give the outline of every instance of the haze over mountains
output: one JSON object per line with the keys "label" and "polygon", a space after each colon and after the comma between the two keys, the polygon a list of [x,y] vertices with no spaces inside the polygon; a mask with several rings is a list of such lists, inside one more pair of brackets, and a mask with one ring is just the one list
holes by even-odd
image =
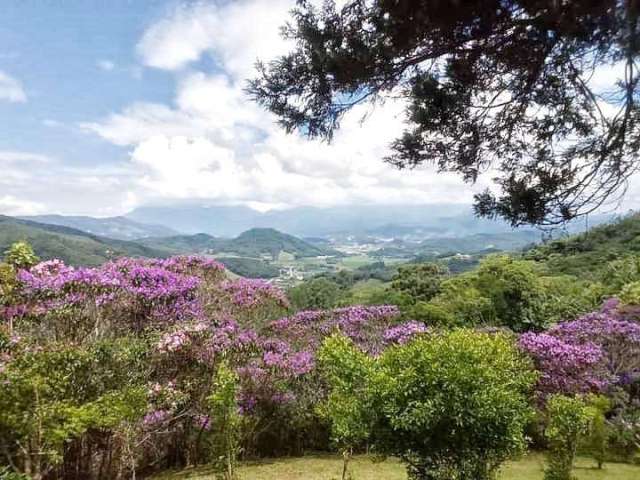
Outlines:
{"label": "haze over mountains", "polygon": [[415,233],[423,238],[442,237],[457,237],[481,233],[499,233],[513,231],[505,222],[480,219],[474,216],[469,206],[439,204],[435,205],[391,205],[349,206],[325,208],[303,207],[262,212],[243,206],[178,206],[140,207],[127,214],[128,219],[147,224],[161,224],[183,233],[205,233],[216,236],[232,237],[252,228],[273,228],[296,236],[311,237],[345,233],[354,235],[367,233],[391,237]]}
{"label": "haze over mountains", "polygon": [[95,235],[124,240],[132,240],[142,238],[177,235],[179,232],[163,225],[146,223],[140,223],[122,216],[113,217],[97,218],[85,216],[41,215],[27,216],[18,217],[23,219],[47,224],[64,226],[84,231]]}

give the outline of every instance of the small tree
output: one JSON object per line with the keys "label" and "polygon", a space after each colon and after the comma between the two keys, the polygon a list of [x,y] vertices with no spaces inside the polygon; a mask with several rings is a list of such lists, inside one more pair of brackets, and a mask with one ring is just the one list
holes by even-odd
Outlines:
{"label": "small tree", "polygon": [[590,408],[591,422],[589,428],[589,434],[586,440],[586,448],[596,461],[599,469],[602,469],[607,456],[610,428],[605,416],[611,407],[611,401],[607,398],[601,395],[593,395],[588,397],[587,401]]}
{"label": "small tree", "polygon": [[216,455],[216,466],[221,469],[224,480],[234,480],[236,477],[237,460],[240,450],[240,430],[242,418],[239,412],[237,401],[238,381],[237,375],[224,360],[217,369],[212,393],[207,399],[209,404],[214,430],[214,451]]}
{"label": "small tree", "polygon": [[288,293],[288,298],[290,299],[292,306],[298,310],[305,310],[326,309],[335,307],[338,300],[342,292],[340,285],[328,279],[320,277],[312,279],[290,289]]}
{"label": "small tree", "polygon": [[545,431],[545,435],[549,443],[548,464],[544,475],[544,480],[572,480],[572,470],[577,448],[581,436],[587,433],[593,413],[582,398],[559,395],[551,396],[547,404],[548,425]]}
{"label": "small tree", "polygon": [[318,354],[318,362],[323,376],[330,388],[330,393],[327,399],[318,409],[319,414],[330,422],[332,440],[341,451],[343,458],[342,480],[350,479],[349,464],[353,449],[365,442],[369,437],[371,428],[372,410],[365,404],[368,398],[367,391],[367,382],[371,373],[372,361],[369,357],[355,347],[351,341],[342,336],[335,335],[326,340]]}

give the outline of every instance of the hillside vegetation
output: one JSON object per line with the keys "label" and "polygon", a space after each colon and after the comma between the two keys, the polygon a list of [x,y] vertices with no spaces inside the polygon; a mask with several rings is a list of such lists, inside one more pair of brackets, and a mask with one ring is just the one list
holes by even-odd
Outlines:
{"label": "hillside vegetation", "polygon": [[0,252],[4,252],[12,244],[19,241],[25,241],[32,245],[37,255],[43,259],[59,258],[72,265],[99,265],[111,258],[123,256],[140,257],[162,257],[166,256],[165,252],[133,242],[97,236],[72,228],[46,224],[0,215]]}
{"label": "hillside vegetation", "polygon": [[554,240],[544,244],[536,246],[525,253],[525,258],[544,263],[550,271],[559,274],[568,274],[589,279],[597,278],[603,268],[611,261],[640,253],[640,214],[635,213],[610,223],[598,226],[584,233]]}

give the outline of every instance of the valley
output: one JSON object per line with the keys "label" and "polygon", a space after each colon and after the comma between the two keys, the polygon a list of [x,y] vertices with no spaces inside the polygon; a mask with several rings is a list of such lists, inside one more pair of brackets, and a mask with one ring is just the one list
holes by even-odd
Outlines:
{"label": "valley", "polygon": [[[51,215],[25,218],[0,217],[0,251],[5,251],[14,241],[26,241],[33,245],[35,252],[43,259],[61,258],[70,265],[96,265],[121,256],[144,257],[160,257],[195,254],[207,256],[223,263],[232,274],[249,278],[263,278],[284,288],[288,288],[310,278],[322,275],[331,275],[341,271],[354,271],[375,264],[382,264],[392,272],[398,264],[410,262],[438,261],[447,264],[451,271],[458,272],[470,269],[486,254],[501,251],[516,251],[539,240],[541,233],[534,230],[512,231],[503,229],[494,233],[474,233],[478,228],[464,220],[452,221],[449,230],[434,226],[434,222],[419,226],[405,226],[390,225],[362,230],[355,225],[353,231],[323,233],[323,227],[307,230],[310,235],[299,237],[268,227],[256,227],[250,228],[231,238],[204,233],[179,233],[171,227],[158,224],[145,223],[125,217],[96,218],[72,216]],[[297,213],[293,212],[290,217],[295,219]]]}

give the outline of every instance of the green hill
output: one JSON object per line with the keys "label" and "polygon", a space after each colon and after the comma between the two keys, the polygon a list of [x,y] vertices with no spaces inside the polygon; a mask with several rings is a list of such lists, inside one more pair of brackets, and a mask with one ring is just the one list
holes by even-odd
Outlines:
{"label": "green hill", "polygon": [[291,235],[283,233],[271,228],[255,228],[246,231],[231,241],[228,247],[236,253],[249,256],[250,253],[261,255],[270,255],[276,259],[280,252],[286,252],[294,255],[298,257],[310,257],[327,254],[327,250],[311,244]]}
{"label": "green hill", "polygon": [[629,255],[640,255],[640,213],[635,213],[606,224],[600,225],[584,233],[557,239],[535,247],[525,252],[525,257],[545,263],[551,272],[559,274],[569,274],[584,278],[593,278],[610,261]]}
{"label": "green hill", "polygon": [[220,239],[204,233],[192,235],[176,235],[164,237],[153,237],[136,240],[144,245],[154,248],[180,253],[200,253],[219,250],[220,245],[225,245],[228,240]]}
{"label": "green hill", "polygon": [[167,252],[133,242],[96,236],[73,228],[36,222],[0,215],[0,253],[4,252],[13,243],[19,241],[26,241],[32,245],[37,255],[42,259],[59,258],[72,265],[98,265],[112,258],[121,256],[144,257],[162,257],[167,256]]}
{"label": "green hill", "polygon": [[468,254],[477,253],[491,249],[497,251],[514,251],[535,243],[540,240],[540,232],[532,230],[515,230],[511,232],[499,233],[476,234],[462,237],[450,238],[439,238],[427,239],[421,242],[418,248],[419,254],[439,254],[450,252]]}
{"label": "green hill", "polygon": [[218,257],[217,260],[221,262],[227,269],[238,275],[249,278],[274,278],[279,276],[279,269],[275,266],[264,261],[252,258],[238,257]]}

